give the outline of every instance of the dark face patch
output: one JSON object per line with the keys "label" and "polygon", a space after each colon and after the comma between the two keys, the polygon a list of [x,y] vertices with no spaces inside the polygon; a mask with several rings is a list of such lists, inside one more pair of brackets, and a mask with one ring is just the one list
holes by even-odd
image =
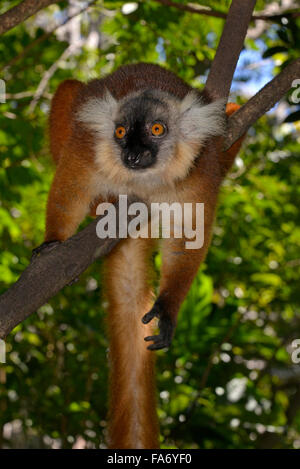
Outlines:
{"label": "dark face patch", "polygon": [[[115,134],[115,141],[121,146],[121,156],[123,164],[128,168],[135,170],[148,168],[154,166],[156,162],[160,144],[167,133],[167,112],[166,105],[152,95],[150,91],[146,91],[141,96],[133,98],[122,106],[120,114],[120,119],[116,124],[116,130],[120,126],[124,126],[126,130],[124,138],[118,138],[118,134]],[[163,129],[163,133],[158,136],[152,134],[152,128],[155,123],[162,125]]]}

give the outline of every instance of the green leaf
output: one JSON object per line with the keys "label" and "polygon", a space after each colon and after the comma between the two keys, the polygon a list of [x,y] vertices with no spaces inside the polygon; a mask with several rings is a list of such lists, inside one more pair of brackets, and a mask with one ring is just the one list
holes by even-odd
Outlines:
{"label": "green leaf", "polygon": [[296,111],[288,115],[283,122],[286,123],[290,123],[295,122],[300,120],[300,110],[299,110],[297,111]]}
{"label": "green leaf", "polygon": [[266,50],[263,54],[263,58],[268,58],[278,53],[284,52],[288,52],[289,49],[285,46],[275,46]]}

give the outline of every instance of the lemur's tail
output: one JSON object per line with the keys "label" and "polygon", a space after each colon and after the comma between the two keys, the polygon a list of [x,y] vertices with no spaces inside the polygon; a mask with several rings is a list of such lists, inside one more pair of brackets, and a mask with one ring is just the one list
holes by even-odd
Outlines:
{"label": "lemur's tail", "polygon": [[147,239],[134,239],[128,238],[119,244],[110,255],[107,260],[107,290],[109,306],[108,316],[110,340],[109,362],[110,370],[110,400],[109,423],[109,447],[115,449],[145,449],[158,448],[158,424],[156,412],[156,406],[154,378],[154,362],[155,354],[148,350],[144,337],[152,335],[151,324],[145,326],[141,321],[142,316],[150,310],[153,302],[149,276],[149,260],[151,252],[151,241]]}

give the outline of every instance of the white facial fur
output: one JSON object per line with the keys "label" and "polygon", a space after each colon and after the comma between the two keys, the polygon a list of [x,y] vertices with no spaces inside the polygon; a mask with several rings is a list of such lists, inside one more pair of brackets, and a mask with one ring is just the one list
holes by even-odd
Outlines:
{"label": "white facial fur", "polygon": [[225,121],[224,117],[225,105],[225,100],[221,99],[206,105],[201,101],[196,93],[192,91],[193,92],[188,93],[181,103],[180,108],[180,119],[179,124],[181,137],[188,141],[193,140],[201,144],[203,141],[210,137],[220,135],[224,135],[225,129]]}
{"label": "white facial fur", "polygon": [[[156,164],[144,170],[135,171],[125,167],[121,159],[121,150],[114,138],[115,123],[120,119],[121,109],[126,111],[126,103],[141,94],[141,92],[132,93],[118,102],[107,90],[102,98],[90,98],[78,111],[76,118],[87,126],[87,128],[95,132],[95,145],[96,159],[99,169],[99,175],[103,175],[107,184],[108,192],[119,193],[123,190],[127,193],[132,192],[137,194],[142,191],[152,190],[156,187],[168,185],[172,186],[176,181],[185,178],[192,167],[204,141],[208,138],[215,136],[223,135],[225,131],[225,100],[220,100],[205,105],[194,91],[187,94],[184,99],[180,100],[169,94],[158,90],[152,92],[153,97],[158,98],[163,104],[164,115],[167,115],[168,134],[161,139]],[[162,105],[153,106],[153,112],[158,118]]]}
{"label": "white facial fur", "polygon": [[99,98],[99,97],[89,99],[79,110],[77,117],[78,120],[86,124],[91,129],[95,131],[100,137],[105,138],[112,138],[114,131],[115,126],[114,121],[118,108],[118,103],[107,89],[103,97]]}

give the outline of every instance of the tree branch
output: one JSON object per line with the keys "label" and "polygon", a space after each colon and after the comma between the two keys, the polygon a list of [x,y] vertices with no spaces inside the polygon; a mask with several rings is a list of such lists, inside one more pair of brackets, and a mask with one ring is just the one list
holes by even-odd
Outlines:
{"label": "tree branch", "polygon": [[59,2],[63,0],[25,0],[23,1],[0,16],[0,34],[3,34],[36,13],[40,10],[52,4]]}
{"label": "tree branch", "polygon": [[285,67],[281,72],[266,85],[243,106],[235,113],[230,117],[228,127],[225,149],[226,150],[246,132],[252,124],[256,121],[276,104],[291,88],[293,80],[300,77],[300,58]]}
{"label": "tree branch", "polygon": [[[178,3],[170,0],[152,0],[154,1],[168,7],[172,7],[177,9],[181,11],[185,11],[191,13],[196,14],[218,18],[225,19],[227,18],[227,14],[219,11],[214,10],[208,7],[206,8],[194,6],[187,4]],[[300,16],[299,10],[284,10],[278,6],[278,13],[274,14],[269,14],[262,12],[260,12],[251,16],[251,20],[259,20],[272,21],[281,19],[283,17],[288,16],[294,18]]]}
{"label": "tree branch", "polygon": [[[96,226],[101,216],[91,223],[84,229],[63,243],[55,247],[50,251],[45,251],[32,261],[30,265],[25,269],[16,283],[0,296],[0,338],[5,338],[10,331],[17,325],[24,320],[57,293],[81,274],[91,264],[97,259],[108,254],[119,241],[119,238],[111,239],[113,238],[99,239],[96,233]],[[120,226],[126,228],[122,220],[120,225],[117,222],[117,233]],[[116,204],[116,210],[118,215],[118,204]]]}
{"label": "tree branch", "polygon": [[232,0],[228,15],[216,53],[206,82],[205,89],[214,99],[223,98],[228,98],[233,76],[239,56],[243,46],[248,27],[255,4],[257,0]]}

